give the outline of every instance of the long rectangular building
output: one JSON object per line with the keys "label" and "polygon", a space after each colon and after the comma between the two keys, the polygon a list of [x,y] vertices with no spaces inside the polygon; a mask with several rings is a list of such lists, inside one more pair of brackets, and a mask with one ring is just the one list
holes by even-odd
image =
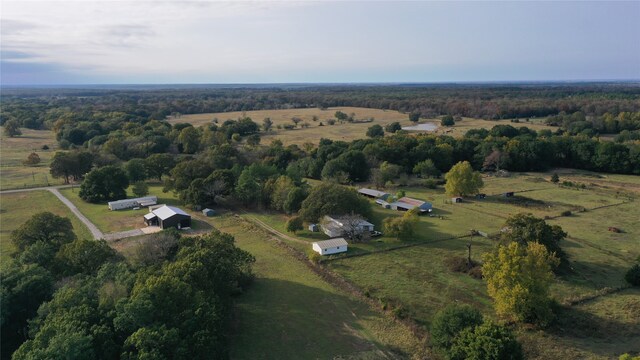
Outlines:
{"label": "long rectangular building", "polygon": [[136,207],[145,207],[157,204],[157,196],[148,196],[150,197],[145,197],[119,200],[108,202],[108,206],[110,210],[117,210],[128,209]]}

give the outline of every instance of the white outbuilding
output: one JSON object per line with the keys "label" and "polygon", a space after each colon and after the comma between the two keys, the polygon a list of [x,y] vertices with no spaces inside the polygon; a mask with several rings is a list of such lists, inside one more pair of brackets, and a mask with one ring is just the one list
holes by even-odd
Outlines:
{"label": "white outbuilding", "polygon": [[345,252],[348,250],[348,245],[347,241],[343,238],[333,238],[335,239],[324,240],[326,241],[313,242],[312,245],[313,250],[317,252],[321,255],[327,255]]}
{"label": "white outbuilding", "polygon": [[145,207],[157,204],[157,196],[150,196],[146,197],[127,199],[108,202],[108,206],[110,210],[117,210],[128,209],[136,207]]}

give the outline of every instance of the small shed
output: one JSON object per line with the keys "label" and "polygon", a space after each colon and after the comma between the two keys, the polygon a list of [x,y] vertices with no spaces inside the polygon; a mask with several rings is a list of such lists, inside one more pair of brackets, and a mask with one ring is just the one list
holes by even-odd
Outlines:
{"label": "small shed", "polygon": [[463,202],[463,198],[461,197],[454,197],[451,199],[452,203],[461,203]]}
{"label": "small shed", "polygon": [[319,232],[319,228],[318,224],[309,224],[308,229],[309,231],[314,232]]}
{"label": "small shed", "polygon": [[312,243],[312,247],[315,252],[317,252],[321,255],[327,255],[345,252],[348,250],[348,245],[347,241],[343,238],[336,238]]}
{"label": "small shed", "polygon": [[158,226],[163,229],[174,227],[178,229],[188,228],[191,227],[191,216],[181,209],[171,206],[165,205],[153,210],[144,216],[144,222],[149,226]]}
{"label": "small shed", "polygon": [[211,217],[215,215],[215,211],[214,210],[209,208],[204,208],[206,209],[202,210],[203,215],[208,216],[206,217]]}

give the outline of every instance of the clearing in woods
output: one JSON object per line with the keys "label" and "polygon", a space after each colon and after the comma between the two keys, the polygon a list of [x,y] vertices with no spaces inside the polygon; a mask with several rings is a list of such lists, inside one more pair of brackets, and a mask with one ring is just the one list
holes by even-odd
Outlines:
{"label": "clearing in woods", "polygon": [[[268,133],[261,132],[264,144],[268,144],[272,139],[279,139],[285,144],[295,144],[300,145],[308,142],[317,143],[320,138],[347,141],[366,137],[366,132],[369,127],[375,124],[383,126],[393,122],[399,122],[403,127],[415,125],[408,120],[408,115],[397,111],[354,107],[335,107],[323,110],[316,108],[247,111],[182,115],[178,117],[171,117],[167,119],[171,124],[182,123],[189,123],[197,127],[213,123],[214,118],[218,120],[218,124],[222,124],[225,120],[236,119],[247,116],[262,127],[263,119],[269,117],[273,122],[273,129]],[[452,127],[440,127],[440,119],[421,119],[419,123],[434,123],[438,128],[432,133],[456,136],[461,136],[469,130],[475,128],[481,128],[490,129],[497,124],[509,124],[515,127],[526,126],[534,130],[549,129],[555,130],[555,128],[547,126],[538,121],[512,123],[507,120],[496,121],[468,118],[464,118]],[[362,120],[375,119],[371,122],[365,122],[343,123],[337,122],[333,125],[328,124],[327,119],[335,119],[335,111],[342,111],[348,115],[353,114],[355,119]],[[294,125],[291,119],[295,117],[302,119],[296,128],[289,130],[282,128],[278,130],[277,126]],[[314,116],[318,118],[317,122],[312,120]],[[305,122],[309,127],[304,127]]]}
{"label": "clearing in woods", "polygon": [[[4,129],[0,128],[1,135],[0,140],[0,190],[45,186],[50,185],[59,185],[63,183],[62,179],[53,179],[49,173],[49,167],[52,157],[58,149],[58,145],[53,132],[48,130],[34,130],[21,128],[22,135],[11,138],[4,135]],[[22,163],[28,156],[32,152],[37,153],[40,158],[41,162],[34,166],[27,166]],[[49,150],[41,150],[44,145],[48,146]]]}

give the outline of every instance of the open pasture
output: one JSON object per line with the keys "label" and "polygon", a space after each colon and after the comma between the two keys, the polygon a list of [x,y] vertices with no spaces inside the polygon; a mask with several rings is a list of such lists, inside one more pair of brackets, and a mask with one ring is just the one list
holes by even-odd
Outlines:
{"label": "open pasture", "polygon": [[[28,187],[33,187],[62,184],[62,180],[53,178],[49,173],[49,165],[54,154],[57,149],[57,142],[55,139],[55,135],[52,131],[42,130],[21,129],[23,135],[11,138],[7,137],[3,134],[3,129],[0,128],[2,135],[0,138],[0,190],[14,189]],[[40,163],[34,166],[26,166],[22,163],[32,151],[37,153],[41,159]],[[44,145],[48,146],[49,150],[41,150]]]}
{"label": "open pasture", "polygon": [[379,314],[372,311],[365,305],[329,285],[299,261],[289,255],[287,251],[265,240],[268,236],[264,231],[241,219],[227,215],[207,219],[219,230],[234,235],[237,246],[253,254],[256,258],[254,269],[256,278],[246,293],[237,298],[237,306],[231,350],[231,357],[235,359],[268,359],[331,358],[356,356],[360,358],[385,358],[391,353],[405,357],[419,351],[419,345],[408,329]]}
{"label": "open pasture", "polygon": [[41,191],[35,191],[5,194],[1,194],[0,213],[0,259],[8,256],[15,251],[10,239],[11,232],[19,227],[33,215],[39,212],[47,211],[60,216],[68,217],[71,221],[75,232],[78,238],[89,239],[93,239],[88,230],[65,205],[56,198],[53,194],[48,191],[43,190]]}
{"label": "open pasture", "polygon": [[[296,144],[300,145],[307,142],[317,143],[320,138],[348,141],[366,137],[366,132],[369,127],[375,124],[383,126],[393,122],[399,122],[403,127],[413,125],[406,114],[391,110],[351,107],[335,107],[322,110],[317,108],[267,110],[180,115],[179,117],[171,117],[167,119],[171,124],[182,123],[190,123],[195,126],[200,126],[213,123],[213,119],[217,119],[219,124],[229,119],[238,119],[246,115],[261,126],[264,118],[270,118],[273,122],[273,129],[268,133],[261,132],[264,144],[278,138],[286,144]],[[524,123],[512,123],[507,120],[494,121],[469,118],[465,118],[451,127],[440,127],[440,119],[421,119],[420,123],[434,123],[437,127],[434,134],[444,134],[459,137],[471,129],[483,128],[489,129],[498,124],[509,124],[517,127],[526,126],[534,130],[549,129],[555,129],[538,122]],[[375,119],[370,122],[341,123],[337,122],[333,125],[328,124],[327,119],[334,119],[335,111],[342,111],[348,115],[355,114],[354,119],[361,120]],[[294,130],[277,129],[278,126],[293,125],[292,118],[296,117],[303,119]],[[313,121],[314,115],[318,120]],[[306,123],[308,127],[302,127]]]}

